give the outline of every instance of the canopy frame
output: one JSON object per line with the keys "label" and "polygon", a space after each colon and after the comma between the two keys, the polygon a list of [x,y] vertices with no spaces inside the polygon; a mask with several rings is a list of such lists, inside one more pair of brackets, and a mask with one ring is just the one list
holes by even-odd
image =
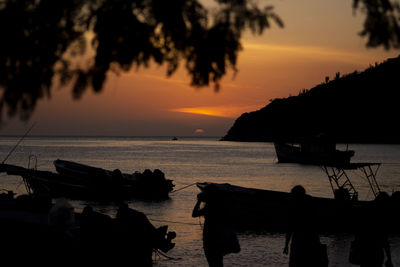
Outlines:
{"label": "canopy frame", "polygon": [[354,170],[358,169],[363,173],[367,181],[374,196],[375,197],[381,192],[380,187],[376,179],[377,173],[380,167],[381,163],[351,163],[343,165],[323,165],[322,167],[328,177],[335,198],[338,197],[338,193],[342,192],[346,192],[351,200],[358,200],[358,192],[355,188],[350,179],[346,171],[350,170]]}

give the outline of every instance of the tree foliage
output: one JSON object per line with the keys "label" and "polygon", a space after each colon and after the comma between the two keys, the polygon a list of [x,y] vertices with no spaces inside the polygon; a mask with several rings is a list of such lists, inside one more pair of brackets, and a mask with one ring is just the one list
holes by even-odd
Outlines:
{"label": "tree foliage", "polygon": [[[218,91],[220,81],[229,68],[235,71],[238,55],[241,49],[241,38],[245,30],[250,30],[255,34],[260,34],[273,23],[282,27],[283,23],[271,6],[259,6],[252,0],[213,0],[213,8],[207,8],[198,0],[56,0],[1,0],[0,5],[0,65],[0,112],[10,115],[18,115],[23,119],[29,118],[39,98],[50,97],[54,83],[71,84],[74,97],[79,98],[87,88],[91,88],[96,92],[101,92],[109,70],[118,73],[149,66],[152,63],[166,66],[168,76],[173,74],[181,63],[191,77],[191,86],[202,86],[213,85]],[[398,4],[385,0],[354,0],[354,8],[365,11],[367,19],[362,34],[369,36],[368,46],[384,45],[386,48],[399,47],[398,14]]]}
{"label": "tree foliage", "polygon": [[400,28],[399,24],[400,16],[400,4],[398,0],[353,0],[353,6],[354,10],[359,10],[366,15],[362,32],[361,30],[360,35],[367,38],[367,47],[377,47],[382,46],[387,49],[396,48],[400,48]]}
{"label": "tree foliage", "polygon": [[[228,68],[235,69],[238,53],[241,49],[240,39],[244,30],[251,29],[254,33],[261,34],[273,21],[282,27],[282,23],[271,7],[260,7],[247,0],[215,0],[217,8],[211,10],[207,9],[197,0],[176,0],[172,1],[158,0],[30,0],[24,1],[12,0],[0,1],[0,35],[4,37],[0,43],[0,69],[1,111],[6,108],[9,115],[19,114],[23,118],[28,118],[35,106],[38,99],[50,95],[55,76],[63,84],[72,83],[73,95],[78,99],[88,87],[97,92],[101,91],[108,71],[121,72],[134,68],[146,67],[153,62],[160,65],[165,64],[168,76],[175,72],[180,62],[184,62],[193,86],[202,86],[213,84],[217,90],[219,83]],[[92,58],[86,55],[91,53],[95,55]]]}

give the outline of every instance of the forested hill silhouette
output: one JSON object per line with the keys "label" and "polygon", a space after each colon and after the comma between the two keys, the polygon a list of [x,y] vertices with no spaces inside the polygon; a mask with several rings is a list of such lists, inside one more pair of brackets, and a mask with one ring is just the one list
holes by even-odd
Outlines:
{"label": "forested hill silhouette", "polygon": [[222,139],[232,141],[273,141],[277,139],[283,139],[295,142],[304,137],[317,135],[323,133],[332,137],[338,142],[361,143],[400,143],[400,129],[398,122],[400,111],[399,97],[400,93],[400,57],[389,59],[382,63],[372,66],[360,73],[356,71],[341,77],[339,72],[331,82],[327,76],[325,83],[316,86],[309,90],[302,90],[297,96],[275,99],[258,111],[243,114],[237,119],[232,127]]}

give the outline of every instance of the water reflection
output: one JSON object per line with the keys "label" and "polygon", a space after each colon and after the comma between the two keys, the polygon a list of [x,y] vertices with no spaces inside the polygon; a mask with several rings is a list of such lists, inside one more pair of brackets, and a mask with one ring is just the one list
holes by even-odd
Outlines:
{"label": "water reflection", "polygon": [[[274,163],[275,152],[272,143],[249,143],[219,142],[214,139],[203,139],[198,142],[192,139],[185,140],[181,137],[178,143],[166,140],[103,138],[35,138],[26,139],[10,158],[9,162],[27,167],[27,158],[30,153],[37,155],[40,168],[54,171],[53,161],[58,158],[80,162],[109,169],[120,169],[127,172],[137,170],[142,171],[147,168],[152,169],[158,168],[164,172],[167,178],[173,179],[178,189],[196,182],[226,182],[237,185],[289,192],[294,185],[302,183],[310,195],[332,197],[332,193],[327,179],[322,170],[315,166],[305,167],[294,164],[282,165]],[[160,257],[154,266],[207,266],[202,244],[202,231],[203,219],[192,218],[191,214],[199,189],[193,186],[172,195],[169,201],[152,203],[137,201],[129,201],[129,206],[145,213],[156,228],[167,223],[170,229],[177,232],[176,246],[167,254],[174,258],[181,258],[181,260],[170,260]],[[285,234],[253,233],[238,233],[241,250],[240,254],[230,254],[224,257],[225,266],[264,266],[279,267],[288,266],[288,257],[282,254],[282,247],[285,241]],[[357,161],[373,161],[378,159],[376,155],[383,155],[381,159],[382,165],[378,177],[380,183],[392,188],[397,185],[400,172],[400,146],[368,145],[350,145],[357,153]],[[348,256],[352,235],[320,235],[321,242],[327,244],[330,266],[350,267]],[[21,178],[6,176],[0,179],[0,188],[19,189],[16,191],[23,194],[24,190]],[[400,265],[400,237],[390,236],[394,266]],[[0,158],[4,158],[18,138],[0,137]],[[99,205],[94,208],[115,217],[115,206]],[[368,196],[367,188],[361,186],[366,182],[361,180],[356,185],[360,192],[360,198]],[[88,203],[74,200],[73,205],[78,210]],[[87,146],[87,142],[94,145]]]}

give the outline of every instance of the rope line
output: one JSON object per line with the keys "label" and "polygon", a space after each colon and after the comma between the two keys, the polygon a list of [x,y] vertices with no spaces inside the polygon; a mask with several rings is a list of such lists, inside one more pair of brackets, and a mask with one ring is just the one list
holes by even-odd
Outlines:
{"label": "rope line", "polygon": [[192,183],[192,184],[185,186],[182,188],[172,191],[171,193],[174,193],[182,190],[197,184],[198,183]]}
{"label": "rope line", "polygon": [[182,258],[181,257],[177,258],[172,257],[167,255],[158,249],[154,249],[155,254],[159,256],[159,257],[162,256],[170,260],[182,260]]}
{"label": "rope line", "polygon": [[174,221],[164,220],[160,220],[149,218],[150,220],[158,222],[169,223],[181,224],[190,225],[198,226],[200,224],[194,223],[180,222]]}

